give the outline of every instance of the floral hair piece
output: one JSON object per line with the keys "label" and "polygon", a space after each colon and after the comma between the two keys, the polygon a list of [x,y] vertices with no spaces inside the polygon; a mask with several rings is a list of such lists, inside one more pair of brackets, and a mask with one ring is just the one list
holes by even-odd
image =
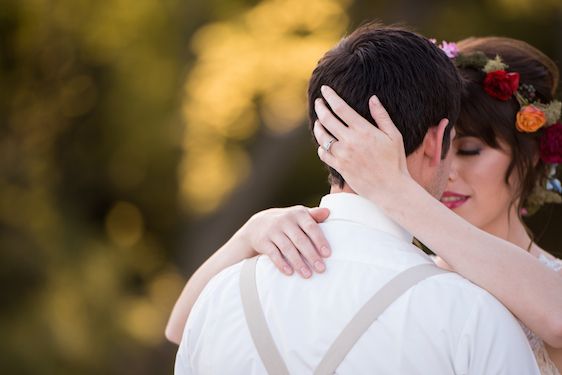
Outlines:
{"label": "floral hair piece", "polygon": [[[468,54],[461,53],[455,43],[443,41],[438,47],[460,68],[472,68],[481,69],[486,75],[483,81],[483,89],[490,96],[501,101],[507,101],[514,97],[521,107],[516,116],[515,128],[520,132],[529,133],[542,132],[540,139],[540,156],[543,162],[549,166],[549,171],[546,177],[546,186],[537,185],[527,202],[529,215],[533,213],[545,203],[562,203],[562,184],[556,177],[556,169],[558,164],[562,164],[562,124],[561,120],[562,102],[555,100],[548,103],[543,103],[536,98],[536,89],[530,84],[520,83],[520,76],[518,72],[508,72],[509,66],[503,62],[499,55],[492,59],[482,52],[476,52]],[[437,45],[435,38],[429,40]]]}

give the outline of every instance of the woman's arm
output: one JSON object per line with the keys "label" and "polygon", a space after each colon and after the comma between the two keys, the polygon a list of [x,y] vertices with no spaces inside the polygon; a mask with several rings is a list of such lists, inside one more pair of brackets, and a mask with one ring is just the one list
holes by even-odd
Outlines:
{"label": "woman's arm", "polygon": [[196,300],[210,279],[226,268],[246,258],[249,258],[257,254],[246,243],[240,229],[233,237],[211,256],[208,260],[203,263],[191,277],[186,284],[174,306],[167,324],[165,331],[166,338],[170,341],[179,344],[181,339],[187,318]]}
{"label": "woman's arm", "polygon": [[375,96],[369,102],[371,113],[379,128],[375,127],[359,115],[329,88],[324,87],[323,96],[334,112],[347,126],[343,125],[328,109],[322,100],[316,103],[316,110],[320,122],[315,125],[315,135],[320,145],[331,137],[326,130],[338,139],[327,152],[319,148],[319,155],[322,160],[340,172],[353,190],[377,204],[392,218],[428,246],[457,272],[488,291],[504,304],[515,315],[552,347],[562,348],[562,274],[547,268],[527,252],[520,248],[475,227],[448,209],[428,193],[410,177],[407,171],[402,138],[379,100]]}
{"label": "woman's arm", "polygon": [[[477,228],[452,212],[410,179],[402,183],[400,190],[384,200],[369,194],[367,198],[383,203],[382,208],[394,220],[402,225],[444,260],[452,269],[488,291],[504,304],[510,311],[552,347],[562,348],[562,275],[546,267],[530,254],[517,246]],[[423,212],[423,215],[417,215],[412,212]]]}
{"label": "woman's arm", "polygon": [[[323,272],[325,268],[322,258],[330,255],[329,246],[317,223],[325,220],[329,214],[329,210],[325,208],[315,208],[309,209],[300,205],[287,208],[279,208],[262,211],[253,216],[218,250],[191,276],[176,303],[173,309],[165,330],[166,339],[179,345],[187,318],[195,302],[210,279],[226,268],[243,260],[262,253],[269,256],[278,269],[285,274],[291,275],[295,269],[302,277],[307,278],[312,275],[310,264],[315,272]],[[298,246],[299,251],[294,247]]]}

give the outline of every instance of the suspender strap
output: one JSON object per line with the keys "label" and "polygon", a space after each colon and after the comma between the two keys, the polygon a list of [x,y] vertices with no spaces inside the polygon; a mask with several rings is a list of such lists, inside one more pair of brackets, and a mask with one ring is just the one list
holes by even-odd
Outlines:
{"label": "suspender strap", "polygon": [[287,367],[281,356],[280,352],[274,342],[267,324],[259,298],[256,281],[256,267],[258,256],[245,261],[242,267],[240,278],[240,288],[243,307],[249,329],[254,343],[260,357],[269,375],[290,375]]}
{"label": "suspender strap", "polygon": [[363,334],[384,311],[406,291],[419,282],[431,276],[447,272],[432,264],[423,264],[406,270],[392,279],[370,298],[370,299],[359,311],[343,330],[330,347],[314,373],[316,375],[322,375],[333,374],[337,368],[355,344]]}
{"label": "suspender strap", "polygon": [[[419,282],[434,275],[448,272],[432,264],[423,264],[409,269],[397,275],[372,296],[340,333],[323,358],[314,373],[316,375],[332,375],[345,357],[364,333],[383,312],[406,291]],[[254,343],[261,359],[269,375],[290,375],[287,367],[272,337],[263,312],[259,298],[256,281],[256,266],[258,257],[254,257],[245,261],[240,274],[240,288],[243,307],[249,329]]]}

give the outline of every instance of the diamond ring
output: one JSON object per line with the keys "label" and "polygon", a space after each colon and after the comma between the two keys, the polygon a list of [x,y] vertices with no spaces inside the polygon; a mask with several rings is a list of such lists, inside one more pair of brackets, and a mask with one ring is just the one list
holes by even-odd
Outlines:
{"label": "diamond ring", "polygon": [[335,143],[337,140],[334,138],[332,138],[326,142],[322,145],[322,147],[326,152],[330,152],[329,151],[333,143]]}

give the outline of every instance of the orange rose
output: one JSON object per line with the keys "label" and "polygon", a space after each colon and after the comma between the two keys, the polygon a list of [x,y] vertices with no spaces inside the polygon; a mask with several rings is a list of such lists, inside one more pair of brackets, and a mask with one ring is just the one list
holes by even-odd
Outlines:
{"label": "orange rose", "polygon": [[516,127],[519,131],[524,132],[531,133],[536,131],[542,127],[546,122],[546,118],[544,112],[533,105],[527,105],[522,108],[517,114],[516,119]]}

